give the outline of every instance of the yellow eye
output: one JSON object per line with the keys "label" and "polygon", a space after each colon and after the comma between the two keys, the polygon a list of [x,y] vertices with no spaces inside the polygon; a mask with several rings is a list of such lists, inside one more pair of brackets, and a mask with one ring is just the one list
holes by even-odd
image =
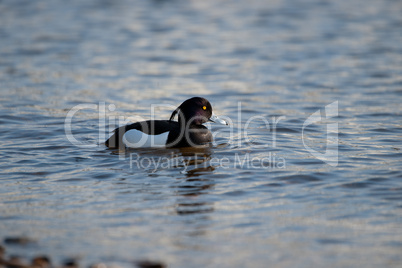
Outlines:
{"label": "yellow eye", "polygon": [[202,109],[205,110],[208,108],[205,106],[203,106]]}

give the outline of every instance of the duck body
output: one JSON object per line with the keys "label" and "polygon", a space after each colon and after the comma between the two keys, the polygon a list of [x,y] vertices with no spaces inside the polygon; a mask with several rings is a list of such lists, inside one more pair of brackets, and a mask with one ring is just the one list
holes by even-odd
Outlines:
{"label": "duck body", "polygon": [[[139,122],[120,127],[114,130],[114,134],[104,143],[108,148],[123,148],[127,147],[134,148],[159,147],[188,147],[206,144],[213,141],[212,133],[202,124],[208,121],[217,122],[223,124],[228,124],[214,115],[213,116],[211,104],[205,98],[195,97],[184,101],[172,114],[169,120],[151,120]],[[178,121],[172,121],[176,114],[178,114]]]}

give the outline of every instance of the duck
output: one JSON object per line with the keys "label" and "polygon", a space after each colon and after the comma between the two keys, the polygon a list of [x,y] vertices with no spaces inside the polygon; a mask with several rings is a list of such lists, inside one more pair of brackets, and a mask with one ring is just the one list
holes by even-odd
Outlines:
{"label": "duck", "polygon": [[[163,147],[169,148],[188,147],[194,147],[207,144],[213,141],[213,136],[209,129],[202,124],[207,122],[211,122],[224,125],[228,125],[228,123],[214,114],[210,103],[207,99],[200,97],[194,97],[186,100],[172,112],[169,120],[150,120],[132,123],[115,129],[113,134],[104,144],[111,149],[136,148]],[[178,115],[178,121],[174,121],[175,115]]]}

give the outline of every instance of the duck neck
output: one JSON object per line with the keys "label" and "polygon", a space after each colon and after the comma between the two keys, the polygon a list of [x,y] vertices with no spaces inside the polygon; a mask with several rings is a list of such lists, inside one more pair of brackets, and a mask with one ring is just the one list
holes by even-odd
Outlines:
{"label": "duck neck", "polygon": [[179,124],[181,129],[190,128],[190,127],[196,125],[191,123],[190,122],[190,125],[186,119],[180,116],[179,115],[178,122]]}

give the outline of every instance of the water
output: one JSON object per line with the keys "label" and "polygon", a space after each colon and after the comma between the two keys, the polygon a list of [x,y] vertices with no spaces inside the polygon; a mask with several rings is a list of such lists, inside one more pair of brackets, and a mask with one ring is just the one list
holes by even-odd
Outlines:
{"label": "water", "polygon": [[[24,236],[35,241],[24,245],[6,245],[8,255],[16,254],[27,258],[46,253],[56,264],[67,258],[78,258],[83,266],[96,262],[132,267],[132,261],[146,259],[162,262],[170,267],[352,267],[395,267],[401,264],[402,236],[402,110],[400,105],[402,93],[402,5],[400,1],[254,1],[84,1],[10,1],[0,1],[0,122],[1,126],[0,239]],[[210,125],[217,136],[212,147],[199,149],[140,150],[121,153],[106,149],[101,143],[113,128],[124,120],[150,119],[153,105],[156,118],[169,118],[172,109],[191,96],[203,96],[210,100],[216,113],[232,121],[230,127]],[[322,161],[308,151],[308,147],[323,155],[327,142],[326,126],[338,124],[338,135],[328,134],[330,146],[338,139],[338,158],[333,154]],[[337,115],[302,128],[309,116],[319,110],[323,116],[326,105],[337,105]],[[69,111],[80,104],[90,105],[74,114],[70,130],[79,145],[71,143],[65,133],[65,120]]]}

